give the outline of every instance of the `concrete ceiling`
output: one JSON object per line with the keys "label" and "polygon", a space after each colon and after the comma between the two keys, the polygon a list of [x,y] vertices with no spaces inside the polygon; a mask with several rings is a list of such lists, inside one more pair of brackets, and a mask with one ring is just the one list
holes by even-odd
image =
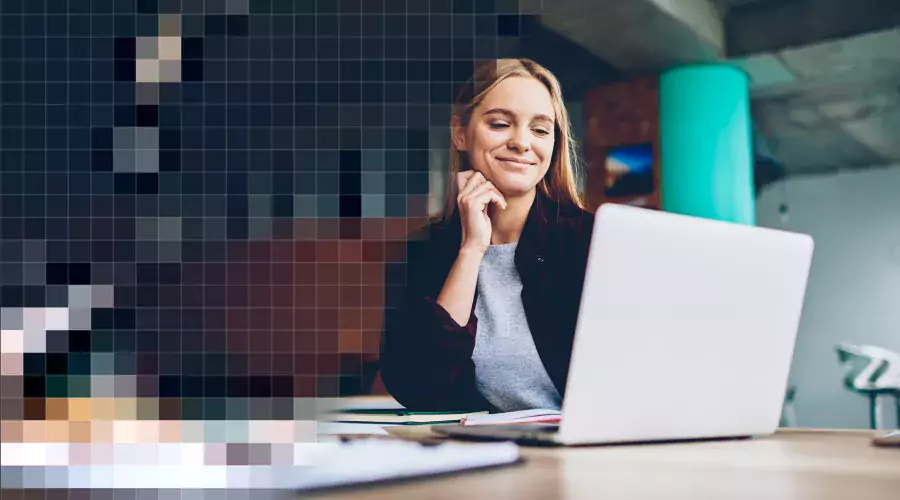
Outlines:
{"label": "concrete ceiling", "polygon": [[533,3],[545,27],[560,33],[626,73],[636,75],[677,65],[728,59],[748,72],[750,79],[758,163],[769,163],[791,175],[842,169],[864,168],[900,162],[900,0],[555,0],[519,0],[522,5]]}
{"label": "concrete ceiling", "polygon": [[525,12],[539,13],[543,25],[581,45],[601,59],[626,72],[639,73],[690,62],[715,61],[723,55],[725,39],[720,11],[713,0],[555,0],[520,0],[520,8]]}
{"label": "concrete ceiling", "polygon": [[791,174],[797,174],[868,167],[900,162],[900,29],[893,29],[747,57],[734,61],[749,73],[751,80],[752,111],[757,130],[767,144],[763,156],[770,156]]}
{"label": "concrete ceiling", "polygon": [[770,158],[791,175],[872,167],[900,162],[900,27],[900,2],[880,0],[730,0],[725,20],[729,54],[733,62],[746,70],[751,79],[752,112],[759,139],[757,153],[762,159]]}

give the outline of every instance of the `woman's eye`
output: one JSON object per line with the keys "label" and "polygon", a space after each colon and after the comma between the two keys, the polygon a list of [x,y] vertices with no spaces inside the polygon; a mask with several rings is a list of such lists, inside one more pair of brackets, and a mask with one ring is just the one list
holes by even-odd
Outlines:
{"label": "woman's eye", "polygon": [[492,129],[499,129],[508,127],[508,124],[500,122],[494,122],[496,123],[491,123],[490,125]]}
{"label": "woman's eye", "polygon": [[549,131],[545,129],[534,129],[534,132],[537,134],[541,136],[545,136],[550,133],[549,132]]}

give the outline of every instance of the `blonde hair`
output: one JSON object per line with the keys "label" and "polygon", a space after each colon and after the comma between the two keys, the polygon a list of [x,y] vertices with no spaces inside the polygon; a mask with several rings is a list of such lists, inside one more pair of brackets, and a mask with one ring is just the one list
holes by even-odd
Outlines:
{"label": "blonde hair", "polygon": [[[542,83],[549,91],[555,116],[554,139],[554,148],[547,173],[538,184],[537,188],[550,199],[562,204],[571,204],[584,209],[584,202],[577,186],[577,156],[569,119],[558,80],[548,69],[529,59],[517,58],[486,61],[478,64],[472,77],[461,89],[453,105],[453,116],[458,117],[462,126],[468,126],[473,110],[482,102],[486,95],[505,79],[512,77],[531,77]],[[451,216],[455,210],[457,190],[456,176],[465,166],[467,170],[471,165],[462,165],[466,160],[464,156],[451,142],[449,165],[449,176],[444,207],[444,217]]]}

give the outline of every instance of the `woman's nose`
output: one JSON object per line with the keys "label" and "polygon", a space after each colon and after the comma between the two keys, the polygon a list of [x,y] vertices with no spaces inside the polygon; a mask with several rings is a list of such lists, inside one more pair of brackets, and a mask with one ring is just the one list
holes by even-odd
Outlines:
{"label": "woman's nose", "polygon": [[520,128],[514,131],[508,143],[508,147],[513,150],[524,152],[530,150],[530,143],[527,135],[527,131]]}

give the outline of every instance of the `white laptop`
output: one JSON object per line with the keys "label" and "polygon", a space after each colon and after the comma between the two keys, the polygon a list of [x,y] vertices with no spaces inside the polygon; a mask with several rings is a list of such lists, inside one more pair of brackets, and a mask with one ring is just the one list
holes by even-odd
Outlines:
{"label": "white laptop", "polygon": [[813,251],[813,239],[807,235],[698,218],[616,204],[604,204],[596,215],[560,425],[530,424],[472,426],[455,425],[435,426],[436,431],[458,437],[533,441],[569,445],[671,441],[759,436],[773,433],[779,424]]}

